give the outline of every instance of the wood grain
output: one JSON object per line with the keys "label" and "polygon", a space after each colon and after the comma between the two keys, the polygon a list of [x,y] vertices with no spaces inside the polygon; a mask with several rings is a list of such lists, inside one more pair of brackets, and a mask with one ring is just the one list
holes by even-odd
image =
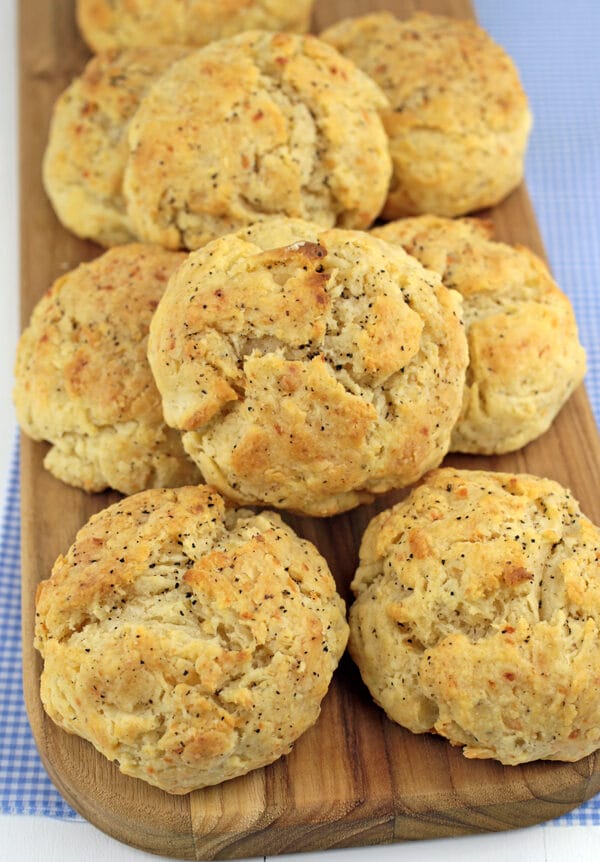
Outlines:
{"label": "wood grain", "polygon": [[[35,585],[48,575],[56,555],[66,549],[87,517],[117,499],[115,494],[88,496],[57,481],[41,468],[46,446],[22,439],[23,650],[25,698],[32,728],[45,768],[65,799],[89,821],[119,840],[156,853],[187,859],[229,858],[362,845],[520,827],[557,816],[600,791],[600,758],[594,755],[574,764],[540,763],[508,768],[493,762],[469,761],[439,738],[412,735],[390,722],[371,700],[350,660],[344,657],[316,726],[304,735],[287,758],[241,778],[182,797],[173,797],[122,774],[87,743],[58,729],[44,714],[39,697],[40,658],[32,647]],[[35,303],[58,275],[82,260],[95,256],[100,249],[66,234],[57,221],[41,187],[40,168],[52,102],[84,64],[88,55],[74,27],[73,0],[24,0],[20,5],[22,323],[26,322]],[[553,478],[571,487],[586,513],[600,523],[600,504],[596,484],[600,461],[600,444],[586,394],[579,389],[546,435],[516,454],[493,458],[452,457],[447,460],[457,466],[533,472]],[[348,584],[355,567],[360,535],[375,512],[400,498],[398,493],[385,495],[376,505],[323,521],[293,517],[286,519],[304,536],[314,541],[329,561],[342,594],[348,599]],[[315,30],[339,18],[385,7],[403,16],[418,7],[462,17],[472,15],[468,0],[427,0],[421,3],[368,0],[322,0],[316,4]],[[521,188],[491,214],[503,239],[522,242],[544,253],[526,190]]]}

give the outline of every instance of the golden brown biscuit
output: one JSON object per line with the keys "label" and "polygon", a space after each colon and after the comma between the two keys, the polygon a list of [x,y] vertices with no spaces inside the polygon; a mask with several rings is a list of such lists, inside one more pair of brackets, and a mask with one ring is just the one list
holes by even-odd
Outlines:
{"label": "golden brown biscuit", "polygon": [[184,49],[172,47],[141,48],[107,52],[90,60],[81,76],[77,77],[59,98],[54,107],[43,165],[44,186],[56,213],[63,225],[80,237],[92,239],[106,246],[127,242],[134,237],[126,212],[122,191],[123,175],[128,154],[127,128],[141,98],[155,78],[184,53]]}
{"label": "golden brown biscuit", "polygon": [[171,248],[197,248],[215,237],[274,214],[313,219],[324,226],[369,227],[385,201],[391,170],[387,140],[378,112],[387,102],[377,86],[334,49],[313,37],[255,31],[207,46],[174,64],[143,100],[129,130],[130,152],[124,186],[131,219],[138,237]]}
{"label": "golden brown biscuit", "polygon": [[319,516],[331,515],[372,499],[373,494],[409,484],[443,459],[460,408],[467,354],[458,293],[444,289],[438,277],[402,251],[362,232],[323,229],[299,220],[275,219],[218,239],[189,256],[172,279],[152,321],[148,356],[162,399],[166,422],[184,431],[184,447],[198,464],[206,480],[237,502],[262,503]]}
{"label": "golden brown biscuit", "polygon": [[309,27],[314,0],[201,0],[77,0],[76,10],[77,22],[83,37],[93,51],[138,46],[177,44],[195,47],[251,29],[305,33]]}
{"label": "golden brown biscuit", "polygon": [[164,424],[160,400],[145,355],[150,320],[170,276],[185,256],[155,247],[132,244],[113,249],[59,278],[34,309],[29,326],[22,334],[17,351],[14,395],[17,417],[23,431],[36,440],[48,440],[52,445],[43,463],[57,478],[90,492],[110,487],[129,494],[150,487],[169,486],[200,481],[198,471],[183,451],[179,434]]}
{"label": "golden brown biscuit", "polygon": [[532,119],[527,101],[512,60],[475,22],[418,13],[402,22],[387,11],[341,22],[322,33],[321,37],[351,59],[380,85],[392,106],[382,114],[390,142],[394,171],[390,192],[383,213],[384,219],[429,212],[449,216],[459,215],[498,203],[522,180],[524,156]]}
{"label": "golden brown biscuit", "polygon": [[404,502],[374,518],[363,537],[358,571],[352,585],[357,597],[350,614],[351,633],[349,647],[373,696],[392,719],[416,733],[431,731],[445,736],[469,758],[494,758],[510,766],[538,759],[575,761],[600,748],[600,596],[599,529],[586,518],[569,492],[553,481],[532,476],[442,469],[431,472]]}
{"label": "golden brown biscuit", "polygon": [[423,216],[391,223],[373,231],[380,238],[400,245],[426,267],[439,273],[444,284],[459,291],[463,297],[463,312],[470,354],[462,412],[453,433],[450,447],[452,451],[488,454],[499,454],[520,448],[546,431],[568,398],[583,379],[586,365],[584,350],[579,342],[576,322],[571,304],[555,283],[543,261],[524,246],[511,246],[492,240],[493,229],[490,223],[474,219],[451,220],[433,216]]}
{"label": "golden brown biscuit", "polygon": [[301,539],[274,514],[226,510],[221,496],[203,486],[142,492],[98,513],[82,528],[69,552],[57,559],[50,579],[39,584],[36,606],[36,646],[45,658],[40,690],[45,710],[59,726],[90,741],[104,756],[117,761],[120,770],[177,795],[220,782],[270,763],[290,750],[294,741],[316,721],[333,673],[346,644],[348,631],[342,602],[326,563],[311,543]]}

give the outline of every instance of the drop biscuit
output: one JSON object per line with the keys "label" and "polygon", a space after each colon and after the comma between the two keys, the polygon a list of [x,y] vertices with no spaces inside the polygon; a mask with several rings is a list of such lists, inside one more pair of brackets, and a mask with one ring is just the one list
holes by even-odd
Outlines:
{"label": "drop biscuit", "polygon": [[357,596],[350,613],[351,634],[349,648],[372,695],[392,719],[415,733],[434,732],[445,737],[469,758],[492,758],[510,766],[538,759],[576,761],[600,747],[600,561],[600,530],[582,514],[570,492],[554,481],[533,476],[447,469],[433,470],[404,502],[376,516],[362,538],[359,567],[351,587]]}
{"label": "drop biscuit", "polygon": [[79,237],[94,240],[105,247],[128,242],[135,238],[134,231],[127,214],[122,188],[124,172],[128,156],[127,129],[144,93],[158,76],[185,53],[183,48],[170,47],[141,48],[108,51],[91,59],[80,76],[76,77],[55,103],[43,163],[43,179],[46,192],[61,223]]}
{"label": "drop biscuit", "polygon": [[267,764],[288,752],[295,740],[317,720],[322,702],[349,635],[343,604],[326,563],[312,544],[299,538],[275,514],[227,510],[221,497],[206,486],[146,491],[123,500],[92,517],[79,532],[70,550],[56,561],[51,577],[39,585],[36,604],[36,645],[44,659],[40,696],[47,712],[59,726],[88,740],[125,773],[177,795],[230,779]]}
{"label": "drop biscuit", "polygon": [[165,421],[184,432],[183,444],[208,481],[233,500],[251,505],[261,503],[318,516],[331,515],[372,499],[373,494],[410,484],[443,459],[461,405],[467,354],[458,293],[445,289],[436,273],[428,271],[405,252],[363,232],[323,228],[300,220],[274,219],[220,238],[190,255],[171,280],[152,322],[148,350],[149,360],[162,398]]}
{"label": "drop biscuit", "polygon": [[198,471],[183,449],[179,433],[164,425],[161,402],[145,355],[150,321],[169,279],[184,255],[137,243],[113,248],[90,263],[84,263],[57,280],[34,309],[29,326],[24,330],[17,348],[14,395],[17,417],[23,431],[34,439],[52,443],[43,463],[60,480],[92,492],[113,488],[127,494],[151,487],[172,486],[201,480]]}
{"label": "drop biscuit", "polygon": [[579,341],[576,321],[570,301],[560,290],[552,278],[545,263],[526,247],[494,241],[492,223],[475,219],[452,220],[433,216],[422,216],[393,222],[372,231],[380,238],[400,245],[426,267],[437,272],[446,286],[458,290],[463,298],[463,312],[469,348],[469,359],[462,411],[452,435],[450,451],[485,454],[500,454],[521,448],[545,432],[576,387],[582,382],[586,366],[585,352]]}
{"label": "drop biscuit", "polygon": [[369,228],[385,202],[391,171],[388,141],[378,112],[387,102],[377,85],[331,47],[312,36],[254,31],[208,45],[175,63],[147,93],[129,127],[129,155],[123,183],[128,213],[138,238],[167,247],[195,249],[214,238],[270,216],[279,215],[311,219],[326,227]]}
{"label": "drop biscuit", "polygon": [[389,194],[382,215],[385,220],[422,213],[456,216],[497,204],[522,181],[524,158],[532,117],[513,60],[475,22],[419,13],[400,21],[387,11],[342,21],[322,33],[321,37],[353,61],[379,84],[389,100],[389,106],[382,114],[389,138],[394,170]]}

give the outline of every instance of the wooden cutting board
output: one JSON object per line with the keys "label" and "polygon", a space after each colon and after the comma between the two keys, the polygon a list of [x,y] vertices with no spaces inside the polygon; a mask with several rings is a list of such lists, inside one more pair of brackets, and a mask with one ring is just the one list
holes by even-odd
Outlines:
{"label": "wooden cutting board", "polygon": [[[173,797],[122,774],[87,743],[58,729],[45,715],[39,697],[40,658],[32,646],[36,583],[48,576],[55,557],[70,545],[79,527],[95,512],[117,499],[115,494],[88,496],[53,479],[41,466],[46,446],[22,439],[23,654],[25,698],[33,732],[47,772],[66,800],[89,821],[119,840],[153,852],[184,859],[228,858],[361,845],[516,828],[560,815],[600,791],[600,756],[590,756],[575,764],[540,763],[508,768],[491,761],[469,761],[443,740],[428,735],[415,736],[393,724],[371,700],[349,658],[344,659],[327,696],[317,725],[303,736],[287,758],[241,778],[182,797]],[[26,324],[33,306],[55,278],[84,259],[96,256],[100,249],[71,236],[58,224],[41,187],[40,168],[52,103],[74,75],[81,71],[88,55],[75,29],[72,0],[22,0],[20,7],[22,322]],[[574,394],[548,434],[516,454],[493,458],[453,457],[447,461],[457,466],[538,473],[570,486],[588,516],[600,524],[600,503],[596,480],[600,472],[600,443],[586,395],[582,388]],[[375,512],[400,498],[390,493],[373,505],[328,520],[288,517],[297,532],[314,542],[329,561],[342,594],[347,600],[361,534]],[[385,7],[404,17],[418,7],[461,17],[473,14],[468,0],[426,0],[422,3],[364,0],[318,0],[314,23],[317,31],[339,18]],[[500,239],[521,242],[544,254],[526,191],[522,187],[492,213]]]}

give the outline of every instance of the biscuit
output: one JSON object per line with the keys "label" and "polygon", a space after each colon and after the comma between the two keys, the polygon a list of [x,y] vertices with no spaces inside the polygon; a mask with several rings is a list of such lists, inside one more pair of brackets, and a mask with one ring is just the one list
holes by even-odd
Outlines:
{"label": "biscuit", "polygon": [[459,294],[444,287],[435,273],[427,271],[411,256],[363,232],[321,228],[299,220],[273,219],[221,238],[190,255],[171,280],[152,322],[147,353],[162,398],[165,421],[184,432],[183,443],[209,483],[237,502],[275,506],[317,516],[331,515],[372,499],[373,494],[410,484],[443,459],[460,408],[467,357]]}
{"label": "biscuit", "polygon": [[490,223],[474,219],[451,220],[432,216],[423,216],[391,223],[373,231],[380,238],[400,245],[426,267],[439,273],[444,284],[459,291],[463,297],[463,312],[470,353],[462,411],[452,436],[450,451],[486,454],[498,454],[519,449],[546,431],[564,404],[583,379],[586,365],[585,352],[579,342],[576,322],[571,303],[554,282],[544,262],[526,247],[509,245],[492,240],[493,230]]}
{"label": "biscuit", "polygon": [[90,60],[82,74],[74,80],[55,103],[43,165],[43,179],[46,192],[61,223],[75,234],[107,246],[128,242],[134,238],[122,193],[123,175],[128,155],[127,128],[142,96],[155,78],[184,53],[184,49],[172,47],[159,47],[106,52]]}
{"label": "biscuit", "polygon": [[320,35],[353,61],[379,84],[387,96],[391,107],[382,116],[389,136],[394,172],[389,195],[382,214],[384,219],[422,213],[456,216],[498,203],[522,181],[523,163],[531,122],[527,99],[512,60],[475,22],[419,13],[402,22],[386,11],[343,21]]}
{"label": "biscuit", "polygon": [[492,758],[510,766],[538,759],[576,761],[600,747],[600,596],[599,529],[584,516],[569,491],[553,481],[528,475],[442,469],[431,472],[404,502],[374,518],[364,534],[359,565],[352,587],[357,597],[350,611],[350,650],[373,697],[392,719],[415,733],[432,732],[443,735],[469,758]]}
{"label": "biscuit", "polygon": [[104,756],[117,761],[120,770],[177,795],[218,783],[267,764],[290,751],[293,742],[318,719],[321,703],[348,638],[345,608],[326,563],[311,543],[298,537],[276,514],[226,510],[222,498],[210,488],[204,486],[145,491],[97,513],[79,532],[71,549],[56,561],[51,577],[39,585],[36,602],[36,646],[44,658],[40,695],[46,711],[59,726],[90,741]]}
{"label": "biscuit", "polygon": [[114,48],[175,44],[199,47],[213,41],[251,29],[305,33],[309,28],[314,0],[204,0],[101,0],[76,0],[76,18],[81,34],[90,48],[96,52]]}
{"label": "biscuit", "polygon": [[59,278],[34,309],[29,326],[23,332],[17,350],[14,396],[17,418],[24,432],[34,439],[52,443],[43,463],[58,479],[91,492],[111,487],[127,494],[150,487],[199,482],[199,473],[183,451],[180,435],[164,425],[160,401],[145,354],[150,320],[171,274],[181,261],[184,255],[152,247],[135,244],[115,248]]}
{"label": "biscuit", "polygon": [[391,170],[387,139],[378,112],[387,102],[378,87],[349,61],[316,37],[254,31],[207,46],[175,63],[145,97],[129,128],[129,153],[124,186],[130,216],[138,238],[172,248],[197,248],[213,238],[275,214],[312,219],[327,227],[368,228],[385,202]]}

